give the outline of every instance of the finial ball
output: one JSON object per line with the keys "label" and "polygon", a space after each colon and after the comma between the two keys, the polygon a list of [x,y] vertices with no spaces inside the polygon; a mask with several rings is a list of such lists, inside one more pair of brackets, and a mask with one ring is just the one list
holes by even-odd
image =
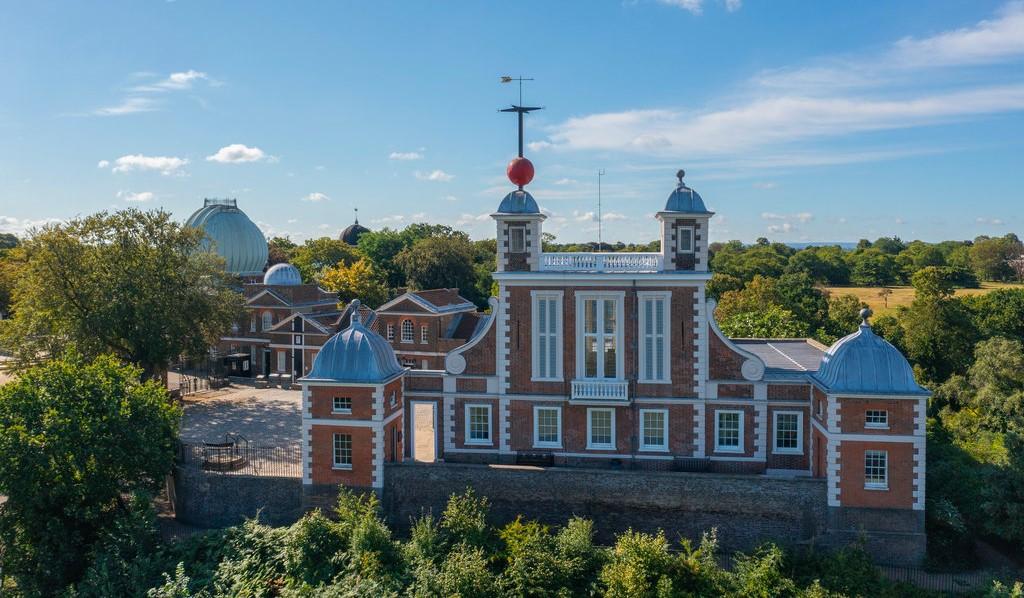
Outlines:
{"label": "finial ball", "polygon": [[676,176],[680,184],[684,183],[683,182],[683,179],[685,175],[685,170],[683,169],[679,169],[676,174]]}
{"label": "finial ball", "polygon": [[530,183],[534,177],[535,172],[534,167],[528,159],[520,156],[515,158],[508,164],[507,171],[507,176],[512,183],[521,187]]}
{"label": "finial ball", "polygon": [[873,315],[873,311],[869,308],[862,308],[859,313],[859,314],[862,319],[864,323],[867,323],[868,318],[869,318]]}

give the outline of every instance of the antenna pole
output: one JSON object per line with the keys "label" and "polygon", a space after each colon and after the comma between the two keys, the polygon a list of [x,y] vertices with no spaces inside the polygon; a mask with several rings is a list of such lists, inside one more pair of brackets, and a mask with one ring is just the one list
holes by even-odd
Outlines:
{"label": "antenna pole", "polygon": [[602,226],[602,196],[601,192],[602,188],[602,178],[605,173],[604,169],[599,169],[597,173],[598,179],[598,213],[599,235],[598,251],[603,251]]}

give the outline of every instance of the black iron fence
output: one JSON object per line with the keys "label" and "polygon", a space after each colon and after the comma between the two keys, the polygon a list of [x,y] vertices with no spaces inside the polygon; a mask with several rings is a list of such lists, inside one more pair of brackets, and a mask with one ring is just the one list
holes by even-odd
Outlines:
{"label": "black iron fence", "polygon": [[223,443],[178,443],[177,463],[180,467],[227,475],[243,475],[269,477],[302,477],[301,450],[299,445],[276,447],[259,446],[245,442],[228,441]]}
{"label": "black iron fence", "polygon": [[995,579],[1008,580],[1011,587],[1014,579],[1021,579],[1021,572],[1014,573],[985,570],[954,572],[941,572],[931,571],[923,568],[881,564],[877,567],[883,576],[891,581],[907,583],[921,589],[955,595],[972,593],[990,587]]}

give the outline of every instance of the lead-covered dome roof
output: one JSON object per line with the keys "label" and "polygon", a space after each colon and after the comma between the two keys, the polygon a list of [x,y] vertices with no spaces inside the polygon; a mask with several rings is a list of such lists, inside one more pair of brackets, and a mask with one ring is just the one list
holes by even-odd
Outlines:
{"label": "lead-covered dome roof", "polygon": [[926,395],[931,394],[916,382],[913,371],[908,361],[896,347],[874,333],[865,319],[857,331],[839,340],[830,347],[823,357],[819,369],[813,376],[833,394]]}
{"label": "lead-covered dome roof", "polygon": [[359,224],[358,219],[355,222],[344,229],[340,236],[340,240],[351,246],[356,246],[360,237],[365,233],[371,230]]}
{"label": "lead-covered dome roof", "polygon": [[496,213],[503,214],[541,214],[538,205],[530,193],[522,189],[518,189],[507,194],[501,202]]}
{"label": "lead-covered dome roof", "polygon": [[678,181],[677,186],[670,195],[663,211],[668,212],[685,213],[705,215],[712,214],[707,209],[700,195],[694,190],[686,185],[683,180],[686,171],[680,170],[676,174]]}
{"label": "lead-covered dome roof", "polygon": [[192,214],[185,225],[203,229],[208,238],[204,242],[204,247],[211,248],[226,261],[226,269],[229,273],[242,276],[256,276],[262,273],[268,259],[268,244],[262,232],[237,206],[236,199],[205,199],[203,207]]}
{"label": "lead-covered dome roof", "polygon": [[264,275],[263,280],[263,284],[267,285],[286,286],[294,286],[302,284],[301,272],[294,266],[287,263],[278,263],[268,269]]}
{"label": "lead-covered dome roof", "polygon": [[405,370],[398,362],[390,344],[378,334],[367,328],[359,320],[357,303],[352,312],[353,316],[349,327],[331,337],[320,349],[313,363],[312,369],[305,379],[344,382],[367,383],[381,383],[387,381]]}

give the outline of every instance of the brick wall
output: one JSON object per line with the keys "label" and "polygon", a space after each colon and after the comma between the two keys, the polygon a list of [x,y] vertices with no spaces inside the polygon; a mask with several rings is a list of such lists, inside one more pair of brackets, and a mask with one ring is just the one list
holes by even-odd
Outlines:
{"label": "brick wall", "polygon": [[[864,507],[910,509],[913,505],[913,491],[915,486],[913,470],[915,447],[909,443],[875,442],[866,442],[843,440],[839,446],[840,463],[839,500],[844,507]],[[884,450],[888,452],[888,490],[873,490],[864,488],[864,454],[865,450]]]}
{"label": "brick wall", "polygon": [[[312,483],[317,484],[343,484],[347,486],[366,487],[372,486],[373,467],[372,462],[373,439],[371,429],[366,427],[313,425],[310,432],[311,444],[311,463]],[[333,468],[333,433],[352,434],[352,470],[342,470]]]}
{"label": "brick wall", "polygon": [[810,395],[810,386],[806,384],[767,384],[767,398],[770,400],[794,400],[807,401]]}
{"label": "brick wall", "polygon": [[[915,428],[915,409],[917,404],[917,400],[899,399],[886,400],[880,399],[857,399],[845,397],[839,397],[840,428],[843,433],[877,434],[884,435],[913,435]],[[865,427],[866,410],[883,410],[888,412],[888,429],[874,429]]]}
{"label": "brick wall", "polygon": [[718,384],[718,398],[754,398],[754,388],[752,384]]}
{"label": "brick wall", "polygon": [[[499,444],[499,431],[500,411],[497,399],[468,399],[456,398],[454,402],[454,422],[455,426],[454,435],[454,443],[456,448],[498,449]],[[489,444],[465,444],[465,425],[466,405],[491,405],[491,437]]]}
{"label": "brick wall", "polygon": [[[345,387],[323,386],[309,386],[311,417],[316,418],[346,420],[346,419],[369,420],[373,414],[373,387]],[[352,414],[333,414],[333,400],[335,396],[352,398]]]}
{"label": "brick wall", "polygon": [[475,345],[462,354],[466,361],[466,365],[465,374],[484,375],[495,375],[496,371],[496,322],[491,324],[485,336]]}
{"label": "brick wall", "polygon": [[[532,300],[530,287],[509,287],[509,358],[511,363],[509,384],[511,393],[568,395],[571,390],[570,381],[576,377],[576,293],[589,291],[624,292],[622,331],[623,378],[636,380],[637,376],[638,308],[636,289],[629,287],[544,287],[545,290],[562,292],[562,346],[563,381],[550,382],[532,382]],[[633,395],[656,397],[693,397],[697,394],[694,381],[695,355],[693,317],[697,290],[693,287],[642,287],[642,291],[672,291],[670,324],[670,370],[671,384],[634,384]]]}
{"label": "brick wall", "polygon": [[728,347],[717,334],[709,332],[709,379],[714,380],[743,380],[741,368],[745,358]]}

